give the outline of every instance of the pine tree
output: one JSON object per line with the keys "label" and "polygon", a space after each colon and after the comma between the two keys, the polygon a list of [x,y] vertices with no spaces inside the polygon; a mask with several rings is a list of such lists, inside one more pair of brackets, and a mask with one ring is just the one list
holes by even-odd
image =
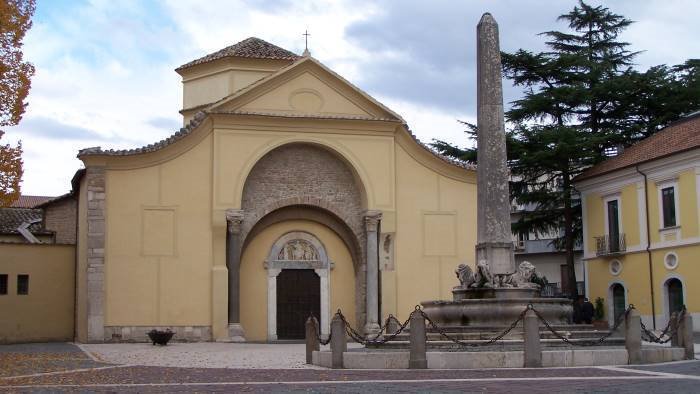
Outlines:
{"label": "pine tree", "polygon": [[[20,121],[27,105],[25,101],[31,85],[31,78],[35,71],[33,65],[23,60],[22,41],[27,31],[31,26],[31,18],[35,9],[35,0],[7,0],[0,3],[0,127],[17,125]],[[0,145],[0,206],[8,206],[20,196],[20,182],[23,173],[21,155],[23,146],[19,143],[15,148],[8,144]],[[5,133],[0,129],[0,139]]]}

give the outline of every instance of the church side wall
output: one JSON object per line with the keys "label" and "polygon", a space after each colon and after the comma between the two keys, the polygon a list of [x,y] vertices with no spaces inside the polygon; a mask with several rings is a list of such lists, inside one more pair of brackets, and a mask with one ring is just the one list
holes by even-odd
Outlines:
{"label": "church side wall", "polygon": [[166,326],[184,327],[182,335],[193,335],[195,339],[211,339],[211,310],[212,232],[210,207],[211,137],[207,137],[196,146],[175,159],[153,166],[138,169],[120,170],[108,169],[106,173],[107,211],[105,274],[105,339],[138,339],[142,334],[139,327]]}
{"label": "church side wall", "polygon": [[427,300],[452,299],[451,288],[458,284],[454,271],[458,264],[466,263],[474,267],[474,248],[476,240],[476,184],[450,178],[424,166],[413,158],[400,145],[396,145],[396,188],[397,192],[396,231],[394,271],[382,271],[382,316],[392,313],[402,319],[406,318],[415,305]]}

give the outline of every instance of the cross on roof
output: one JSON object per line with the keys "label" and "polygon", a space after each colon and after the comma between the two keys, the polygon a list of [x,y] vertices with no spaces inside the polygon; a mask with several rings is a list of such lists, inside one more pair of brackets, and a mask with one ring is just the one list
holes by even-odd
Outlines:
{"label": "cross on roof", "polygon": [[303,55],[305,56],[309,56],[310,54],[309,50],[308,49],[308,37],[311,35],[308,33],[308,29],[306,29],[304,33],[301,35],[305,36],[305,49]]}

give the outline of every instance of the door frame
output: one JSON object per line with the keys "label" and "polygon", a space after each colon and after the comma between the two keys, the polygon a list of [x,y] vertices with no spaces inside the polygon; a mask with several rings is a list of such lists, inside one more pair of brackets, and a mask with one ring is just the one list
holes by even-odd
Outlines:
{"label": "door frame", "polygon": [[[274,341],[278,340],[277,331],[277,277],[283,269],[313,269],[320,279],[320,318],[321,336],[327,336],[330,332],[330,274],[333,264],[329,259],[324,246],[319,239],[312,234],[304,231],[291,231],[283,235],[275,241],[267,258],[264,262],[264,266],[267,271],[268,282],[267,297],[267,341]],[[299,240],[305,242],[307,246],[311,246],[316,254],[310,258],[294,259],[280,258],[284,247],[288,244]]]}
{"label": "door frame", "polygon": [[629,299],[628,294],[628,289],[624,282],[620,280],[613,280],[608,283],[608,290],[607,288],[608,296],[608,322],[610,327],[614,326],[616,320],[616,316],[614,316],[615,306],[613,287],[614,285],[618,285],[622,286],[625,304],[625,308],[629,305],[628,303]]}
{"label": "door frame", "polygon": [[662,324],[667,324],[670,319],[671,312],[669,308],[670,306],[668,283],[671,279],[676,279],[680,281],[682,286],[682,294],[684,303],[687,305],[688,299],[686,294],[687,290],[686,282],[682,276],[675,273],[668,274],[662,279],[661,284],[663,308],[663,313],[662,317],[663,319]]}

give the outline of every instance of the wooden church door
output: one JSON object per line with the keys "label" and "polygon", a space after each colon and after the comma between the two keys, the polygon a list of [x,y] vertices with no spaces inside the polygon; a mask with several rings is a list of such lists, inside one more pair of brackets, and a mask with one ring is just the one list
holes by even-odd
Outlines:
{"label": "wooden church door", "polygon": [[283,269],[277,278],[277,339],[305,339],[305,323],[310,314],[320,318],[320,279],[313,269]]}

